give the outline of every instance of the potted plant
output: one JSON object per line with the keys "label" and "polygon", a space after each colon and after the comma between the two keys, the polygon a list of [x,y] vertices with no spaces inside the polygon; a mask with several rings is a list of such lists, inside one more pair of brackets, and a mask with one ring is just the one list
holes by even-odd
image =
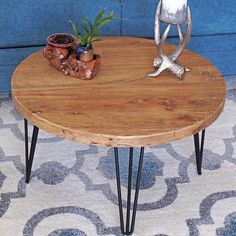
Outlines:
{"label": "potted plant", "polygon": [[106,17],[105,15],[106,9],[102,9],[95,18],[94,22],[93,23],[86,18],[81,16],[80,18],[82,22],[81,23],[79,27],[78,27],[74,24],[72,20],[68,20],[71,24],[76,37],[79,41],[79,45],[78,45],[76,50],[77,52],[77,59],[83,61],[89,61],[93,60],[94,56],[93,49],[93,42],[100,40],[97,37],[101,35],[100,31],[103,26],[113,20],[122,20],[118,18],[113,18],[113,11],[111,11]]}

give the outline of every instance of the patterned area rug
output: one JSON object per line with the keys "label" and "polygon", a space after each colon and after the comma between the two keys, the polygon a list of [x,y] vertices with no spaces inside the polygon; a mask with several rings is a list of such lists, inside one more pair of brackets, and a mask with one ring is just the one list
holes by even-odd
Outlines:
{"label": "patterned area rug", "polygon": [[[71,236],[120,235],[113,149],[81,144],[54,137],[40,130],[33,167],[32,177],[29,185],[24,184],[24,147],[23,122],[22,118],[16,111],[8,96],[0,96],[0,236]],[[202,177],[197,175],[192,137],[179,141],[157,147],[146,148],[136,223],[134,235],[143,236],[212,236],[236,236],[236,90],[231,88],[228,93],[228,97],[224,111],[218,120],[207,129],[204,156]],[[126,189],[127,173],[127,149],[122,149],[121,159],[122,185],[123,190]]]}

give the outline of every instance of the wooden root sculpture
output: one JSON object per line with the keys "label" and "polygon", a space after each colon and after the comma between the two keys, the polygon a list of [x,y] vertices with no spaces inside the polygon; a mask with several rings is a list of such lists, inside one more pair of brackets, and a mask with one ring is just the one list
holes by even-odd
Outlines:
{"label": "wooden root sculpture", "polygon": [[74,48],[59,48],[47,45],[43,50],[43,52],[44,56],[48,59],[49,63],[53,66],[58,70],[63,72],[66,76],[67,75],[84,80],[89,80],[94,78],[98,72],[101,64],[101,57],[95,53],[93,61],[88,61],[88,62],[77,60],[75,50]]}
{"label": "wooden root sculpture", "polygon": [[184,78],[184,75],[186,71],[190,71],[190,69],[186,68],[178,63],[178,59],[181,55],[188,44],[190,39],[192,25],[191,12],[189,7],[188,6],[187,19],[186,23],[187,25],[186,33],[184,37],[183,36],[180,24],[176,24],[177,26],[180,42],[180,43],[176,50],[172,55],[168,56],[165,53],[163,48],[170,30],[172,24],[168,24],[168,25],[161,39],[160,34],[160,22],[161,4],[161,0],[158,6],[156,11],[155,30],[155,41],[160,54],[160,56],[159,57],[154,59],[153,66],[159,68],[154,72],[149,74],[148,76],[153,77],[155,77],[165,70],[170,70],[172,74],[174,74],[177,78],[182,79]]}

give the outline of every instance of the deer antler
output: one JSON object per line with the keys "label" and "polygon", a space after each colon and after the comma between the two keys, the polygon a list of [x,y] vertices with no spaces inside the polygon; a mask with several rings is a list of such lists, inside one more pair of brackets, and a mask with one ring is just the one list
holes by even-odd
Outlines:
{"label": "deer antler", "polygon": [[178,57],[182,54],[185,48],[189,42],[190,38],[192,25],[191,12],[189,7],[188,6],[188,10],[187,15],[188,13],[187,22],[187,27],[186,34],[184,38],[180,44],[175,52],[176,53],[174,53],[169,57],[174,61],[176,61]]}
{"label": "deer antler", "polygon": [[[170,24],[169,24],[166,29],[158,45],[159,48],[161,65],[158,69],[158,70],[153,73],[151,73],[147,76],[154,77],[158,75],[163,71],[168,68],[168,67],[171,62],[169,58],[164,54],[163,49],[164,42],[165,42],[169,33],[171,26]],[[163,63],[164,62],[166,63]]]}
{"label": "deer antler", "polygon": [[163,53],[164,55],[163,48],[164,44],[168,36],[171,26],[170,24],[169,24],[166,29],[158,46],[160,51],[160,55],[162,58]]}
{"label": "deer antler", "polygon": [[179,24],[177,24],[178,34],[179,34],[180,42],[184,41],[183,40],[183,36],[181,28],[181,25]]}
{"label": "deer antler", "polygon": [[161,1],[160,1],[157,7],[155,19],[155,39],[156,45],[159,45],[160,41],[160,22],[159,18],[161,10]]}

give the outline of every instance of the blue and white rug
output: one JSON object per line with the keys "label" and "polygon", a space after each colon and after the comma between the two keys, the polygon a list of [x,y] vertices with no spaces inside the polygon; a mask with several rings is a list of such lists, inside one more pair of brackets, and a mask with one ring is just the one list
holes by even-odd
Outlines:
{"label": "blue and white rug", "polygon": [[[24,184],[24,146],[23,123],[22,117],[17,113],[9,97],[1,95],[0,101],[0,236],[71,236],[120,235],[113,149],[82,144],[60,139],[40,131],[33,167],[32,177],[29,185]],[[203,173],[201,177],[197,175],[192,137],[173,143],[156,147],[146,148],[135,231],[134,236],[215,236],[236,236],[236,89],[230,88],[224,111],[218,120],[207,129],[203,165]],[[122,187],[126,190],[127,168],[127,153],[124,148],[121,155]]]}

